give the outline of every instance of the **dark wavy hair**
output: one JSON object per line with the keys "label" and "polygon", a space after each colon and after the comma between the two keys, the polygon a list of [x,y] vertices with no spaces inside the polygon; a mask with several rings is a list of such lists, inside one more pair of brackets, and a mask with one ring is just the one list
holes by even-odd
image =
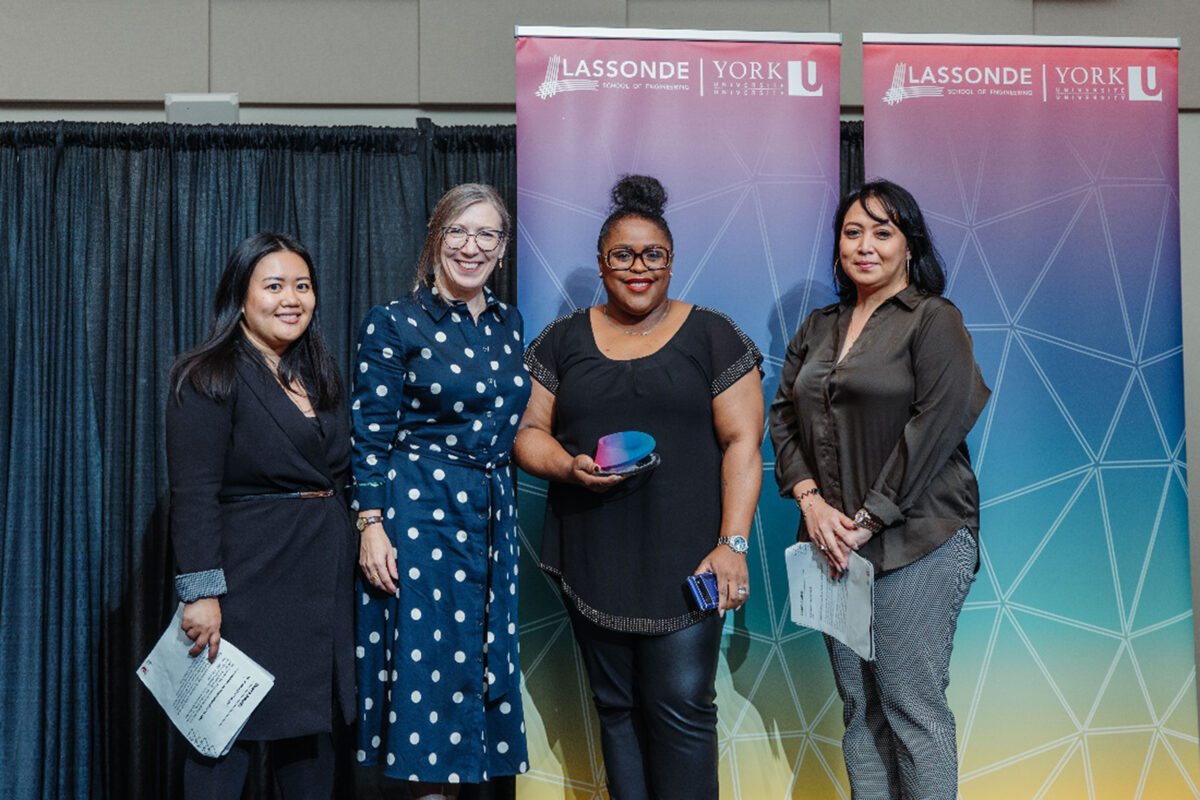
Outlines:
{"label": "dark wavy hair", "polygon": [[454,186],[439,199],[427,224],[427,231],[414,284],[414,291],[421,286],[434,286],[444,227],[448,226],[471,206],[480,202],[490,203],[499,214],[504,237],[499,249],[501,260],[507,251],[511,222],[510,216],[498,191],[490,185],[475,183],[465,183]]}
{"label": "dark wavy hair", "polygon": [[613,226],[622,220],[631,217],[642,218],[656,225],[666,236],[669,245],[673,250],[673,237],[663,214],[668,197],[666,190],[655,177],[643,175],[623,175],[611,189],[611,211],[601,227],[597,243],[597,251],[602,253],[604,242],[609,235]]}
{"label": "dark wavy hair", "polygon": [[306,389],[316,408],[323,410],[331,409],[340,401],[343,391],[342,379],[322,335],[319,322],[319,287],[311,256],[302,244],[284,233],[262,232],[244,239],[233,250],[219,279],[208,333],[202,342],[176,359],[168,376],[172,394],[177,401],[186,382],[190,383],[199,393],[222,402],[231,396],[236,378],[236,364],[239,358],[247,358],[266,369],[271,369],[258,349],[246,339],[242,326],[242,311],[252,275],[258,263],[273,252],[293,252],[308,266],[315,303],[311,321],[302,335],[288,347],[279,362],[278,377],[286,386],[298,379]]}
{"label": "dark wavy hair", "polygon": [[[878,222],[890,222],[904,235],[911,258],[908,268],[908,282],[926,295],[941,295],[945,287],[945,273],[941,259],[934,245],[921,211],[914,197],[903,187],[886,180],[876,180],[865,184],[843,197],[836,212],[834,223],[834,271],[837,293],[842,303],[852,303],[858,298],[855,285],[845,272],[840,262],[839,249],[843,223],[847,212],[854,203],[861,202],[867,214]],[[887,217],[875,216],[880,208]]]}

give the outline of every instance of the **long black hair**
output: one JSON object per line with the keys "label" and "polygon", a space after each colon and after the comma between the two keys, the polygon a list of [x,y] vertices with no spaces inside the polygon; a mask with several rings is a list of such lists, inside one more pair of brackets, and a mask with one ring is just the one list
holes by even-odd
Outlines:
{"label": "long black hair", "polygon": [[597,251],[602,252],[604,243],[614,225],[624,219],[631,217],[641,218],[653,223],[665,234],[669,245],[673,250],[673,237],[663,214],[668,197],[665,189],[659,180],[651,176],[641,175],[625,175],[620,178],[611,190],[611,211],[601,227],[597,243]]}
{"label": "long black hair", "polygon": [[[923,293],[930,295],[941,295],[945,287],[945,273],[941,259],[934,245],[921,211],[914,197],[905,188],[886,180],[876,180],[865,184],[843,197],[836,212],[834,223],[834,273],[839,299],[844,303],[853,303],[857,297],[856,286],[843,269],[839,255],[840,240],[845,216],[853,204],[860,201],[866,214],[878,222],[890,222],[904,235],[911,258],[907,267],[909,283]],[[881,208],[887,217],[878,217],[869,201],[874,200],[875,209]]]}
{"label": "long black hair", "polygon": [[236,378],[236,364],[239,358],[247,358],[267,369],[271,369],[257,348],[246,339],[242,326],[242,311],[252,275],[259,261],[272,253],[291,252],[300,257],[308,267],[315,303],[311,321],[302,335],[287,348],[279,362],[277,374],[286,387],[299,379],[316,408],[326,410],[333,407],[341,400],[343,385],[340,374],[321,333],[319,322],[319,288],[311,256],[302,244],[285,233],[262,232],[246,238],[235,247],[228,260],[218,282],[208,334],[202,343],[178,357],[171,368],[169,379],[172,394],[177,401],[186,382],[202,394],[218,401],[227,400],[232,394]]}

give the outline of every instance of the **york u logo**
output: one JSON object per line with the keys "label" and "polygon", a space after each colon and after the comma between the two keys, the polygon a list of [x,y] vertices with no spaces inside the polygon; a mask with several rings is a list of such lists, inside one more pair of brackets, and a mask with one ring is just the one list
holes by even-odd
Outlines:
{"label": "york u logo", "polygon": [[1162,101],[1162,89],[1157,83],[1156,66],[1146,66],[1144,73],[1142,66],[1128,66],[1128,89],[1129,99],[1133,101]]}
{"label": "york u logo", "polygon": [[817,61],[788,61],[788,95],[795,96],[818,97],[823,95],[823,84],[818,81],[817,72]]}

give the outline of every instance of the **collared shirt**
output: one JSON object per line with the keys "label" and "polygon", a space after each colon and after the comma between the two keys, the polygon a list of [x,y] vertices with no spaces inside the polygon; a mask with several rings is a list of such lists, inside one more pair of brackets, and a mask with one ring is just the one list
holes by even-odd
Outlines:
{"label": "collared shirt", "polygon": [[417,444],[486,463],[508,457],[530,389],[523,361],[523,324],[520,314],[484,288],[485,308],[475,322],[463,301],[448,302],[433,288],[421,285],[415,292],[372,309],[363,322],[353,398],[355,500],[359,508],[380,508],[388,479],[386,461],[393,446]]}
{"label": "collared shirt", "polygon": [[[905,566],[932,551],[964,525],[978,537],[979,495],[965,440],[990,395],[973,356],[972,342],[957,308],[943,297],[926,295],[910,286],[880,305],[844,357],[838,360],[854,308],[840,303],[813,311],[790,341],[778,391],[770,409],[770,431],[776,454],[775,476],[782,496],[790,498],[798,481],[814,479],[824,500],[849,516],[864,507],[886,526],[858,550],[881,572]],[[800,522],[801,539],[807,539],[806,527]]]}

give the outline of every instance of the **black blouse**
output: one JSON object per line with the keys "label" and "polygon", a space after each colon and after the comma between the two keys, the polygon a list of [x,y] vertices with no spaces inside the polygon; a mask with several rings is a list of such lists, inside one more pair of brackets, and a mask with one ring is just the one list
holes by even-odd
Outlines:
{"label": "black blouse", "polygon": [[[851,516],[862,507],[883,521],[886,527],[858,550],[879,572],[903,567],[934,550],[963,525],[978,537],[979,495],[965,440],[990,395],[973,356],[972,342],[957,308],[943,297],[924,295],[911,286],[888,300],[874,312],[844,358],[836,362],[851,319],[852,307],[840,303],[813,311],[790,341],[779,388],[770,409],[769,427],[776,454],[775,476],[782,496],[791,498],[794,485],[808,477],[815,481],[825,501]],[[808,539],[801,521],[801,539]]]}
{"label": "black blouse", "polygon": [[611,360],[597,348],[586,308],[552,322],[528,348],[525,359],[534,378],[556,396],[555,437],[570,454],[594,454],[601,435],[634,429],[653,435],[662,463],[652,471],[631,477],[607,492],[595,493],[582,487],[554,482],[549,487],[541,555],[541,567],[559,580],[565,596],[594,623],[619,631],[654,634],[682,629],[706,616],[694,610],[684,591],[684,581],[716,544],[721,522],[720,450],[713,424],[712,400],[763,360],[754,343],[724,314],[697,305],[666,345],[648,356],[629,360]]}

